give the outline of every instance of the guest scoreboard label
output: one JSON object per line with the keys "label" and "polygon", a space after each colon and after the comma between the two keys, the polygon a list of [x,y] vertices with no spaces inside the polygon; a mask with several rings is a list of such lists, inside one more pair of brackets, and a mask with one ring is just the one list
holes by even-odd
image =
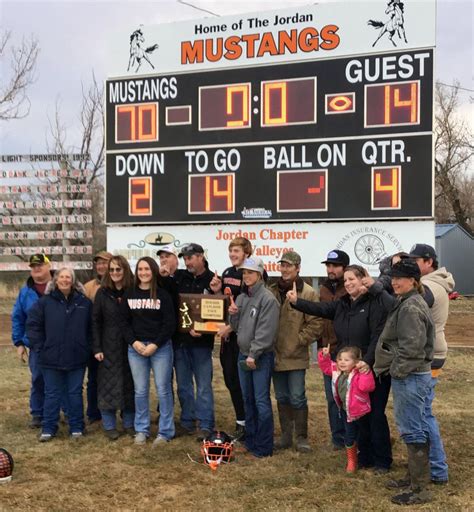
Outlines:
{"label": "guest scoreboard label", "polygon": [[[196,70],[195,57],[191,72],[181,62],[175,71],[109,79],[106,83],[106,222],[111,223],[158,224],[280,221],[431,218],[433,214],[432,164],[433,74],[433,52],[431,48],[412,49],[390,46],[377,54],[371,46],[365,55],[340,55],[340,50],[332,57],[329,42],[324,57],[303,60],[295,49],[295,62],[256,63],[247,59],[244,65],[211,70]],[[343,44],[345,35],[342,23],[331,28],[331,39],[334,49]],[[308,17],[294,23],[300,31],[313,25]],[[170,40],[170,48],[184,41]]]}

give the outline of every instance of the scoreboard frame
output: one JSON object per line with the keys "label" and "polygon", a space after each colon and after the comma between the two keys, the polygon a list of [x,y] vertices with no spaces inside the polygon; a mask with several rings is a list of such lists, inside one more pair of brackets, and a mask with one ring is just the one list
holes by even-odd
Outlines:
{"label": "scoreboard frame", "polygon": [[[348,90],[348,83],[341,80],[330,89],[326,77],[317,73],[294,76],[286,71],[303,67],[314,69],[332,66],[342,68],[341,63],[351,61],[350,56],[311,62],[285,62],[223,69],[168,73],[108,79],[106,83],[106,224],[127,224],[238,223],[314,221],[432,219],[434,211],[433,176],[433,49],[423,50],[400,50],[366,56],[366,60],[419,53],[428,54],[428,62],[424,67],[425,75],[404,80],[380,80],[367,83],[363,80],[353,84],[354,90]],[[350,162],[344,165],[366,183],[364,207],[356,206],[350,211],[339,206],[358,199],[362,192],[349,175],[345,191],[341,168],[316,161],[291,160],[290,167],[264,168],[263,163],[253,164],[262,157],[255,148],[278,148],[280,152],[305,152],[339,143],[351,156]],[[280,208],[279,176],[293,172],[295,178],[301,173],[325,173],[322,207]],[[150,80],[173,76],[177,81],[178,99],[145,101],[115,104],[109,102],[109,84],[134,80]],[[288,108],[283,109],[283,94],[289,84],[311,80],[314,84],[314,113],[312,121],[288,121]],[[406,156],[407,162],[385,160],[354,165],[353,148],[365,140],[386,151],[391,140],[399,141],[406,148],[416,139],[423,147]],[[131,123],[130,132],[136,138],[118,140],[118,108],[134,105],[140,117],[141,106],[156,105],[156,139],[146,139],[150,132]],[[229,119],[230,125],[217,124],[203,128],[201,90],[224,89],[227,96],[227,116],[241,112],[242,116]],[[190,161],[177,153],[222,152],[226,154],[235,149],[239,150],[242,166],[234,170],[227,168],[218,170],[210,166],[203,171],[190,168]],[[368,98],[378,88],[383,88],[385,100],[385,120],[387,116],[387,97],[390,120],[402,111],[402,120],[395,123],[368,124]],[[160,168],[151,176],[135,174],[128,167],[128,159],[133,155],[140,155],[145,159],[155,154],[172,161],[163,172]],[[131,184],[148,177],[149,197],[142,197],[148,205],[146,215],[132,206]],[[264,111],[271,108],[270,92],[265,93],[265,84],[277,84],[282,92],[280,122],[266,123],[267,119],[279,119],[272,113],[266,120]],[[209,210],[194,210],[193,204],[203,200],[195,197],[193,183],[206,176],[211,180],[205,189],[217,191],[204,197],[204,204],[212,204]],[[232,177],[232,208],[223,209],[217,199],[225,195],[216,180],[230,173]],[[392,187],[375,179],[383,169],[396,170],[397,184]],[[188,120],[169,123],[169,111],[188,109]],[[275,190],[273,199],[256,202],[255,195],[246,197],[253,187],[259,188],[263,196]],[[214,76],[223,78],[186,89],[179,84]],[[166,132],[175,126],[182,127],[185,137],[171,140]],[[242,216],[246,208],[270,212],[270,216]],[[261,79],[262,73],[278,74],[281,70],[284,77]],[[416,119],[413,120],[413,90],[416,86]],[[119,157],[127,168],[118,174],[117,163]],[[407,100],[402,91],[409,84],[412,94]],[[383,196],[392,197],[390,206],[384,206]],[[406,107],[410,107],[410,121],[404,121]],[[258,75],[254,81],[241,78],[253,74]],[[359,124],[351,134],[349,129],[355,124],[354,117]],[[168,176],[180,173],[181,181]],[[124,200],[123,189],[128,189],[128,198]],[[160,204],[166,205],[165,212],[159,212]],[[158,189],[168,189],[164,197]],[[116,187],[117,180],[123,183]]]}

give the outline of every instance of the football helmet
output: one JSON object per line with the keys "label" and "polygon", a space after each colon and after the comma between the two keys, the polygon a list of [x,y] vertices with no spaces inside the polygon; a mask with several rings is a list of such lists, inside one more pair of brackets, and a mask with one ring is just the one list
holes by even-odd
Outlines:
{"label": "football helmet", "polygon": [[0,450],[0,484],[7,483],[12,479],[13,467],[14,466],[13,459],[9,452],[1,447]]}
{"label": "football helmet", "polygon": [[216,470],[219,464],[224,463],[228,463],[232,460],[233,448],[233,440],[229,435],[221,431],[214,431],[203,440],[201,447],[201,452],[205,464],[209,466],[212,470]]}

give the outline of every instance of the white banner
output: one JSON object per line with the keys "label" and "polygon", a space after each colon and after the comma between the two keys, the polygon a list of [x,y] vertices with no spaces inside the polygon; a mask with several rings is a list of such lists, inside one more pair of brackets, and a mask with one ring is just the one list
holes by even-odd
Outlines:
{"label": "white banner", "polygon": [[[73,261],[61,262],[53,261],[51,264],[52,269],[56,270],[63,267],[72,268],[76,270],[91,270],[93,266],[92,262],[88,261]],[[29,271],[30,269],[28,262],[0,262],[0,271]]]}
{"label": "white banner", "polygon": [[77,199],[69,200],[41,199],[43,200],[23,201],[0,201],[0,208],[5,208],[11,210],[43,209],[79,208],[92,208],[92,200],[88,199],[82,200]]}
{"label": "white banner", "polygon": [[0,240],[6,241],[25,240],[83,240],[90,239],[94,236],[91,230],[70,230],[68,231],[13,231],[9,232],[5,231],[4,232],[0,231]]}
{"label": "white banner", "polygon": [[92,254],[92,246],[79,246],[44,246],[16,247],[0,247],[0,256],[15,256],[40,254],[55,255],[68,255],[72,254],[77,255],[88,255]]}
{"label": "white banner", "polygon": [[41,224],[88,224],[92,223],[92,215],[80,214],[76,215],[60,215],[16,216],[8,216],[2,217],[2,225],[18,225]]}
{"label": "white banner", "polygon": [[35,193],[45,194],[50,193],[89,193],[89,185],[69,185],[49,184],[47,185],[22,185],[0,186],[0,194],[12,194]]}
{"label": "white banner", "polygon": [[[413,0],[402,2],[387,0],[327,2],[295,7],[283,10],[198,19],[189,21],[149,26],[138,24],[129,26],[129,30],[109,39],[109,47],[107,67],[109,76],[121,76],[245,66],[289,61],[323,59],[354,55],[364,55],[389,51],[431,47],[435,46],[435,0]],[[146,8],[143,13],[143,22],[147,21]]]}
{"label": "white banner", "polygon": [[133,267],[141,256],[151,256],[157,259],[156,252],[162,245],[173,244],[177,249],[191,242],[199,243],[204,247],[211,270],[216,270],[220,273],[230,264],[228,258],[228,246],[230,241],[237,236],[247,237],[252,243],[255,255],[263,259],[268,273],[272,276],[279,275],[278,262],[284,252],[294,250],[302,256],[301,276],[325,276],[325,267],[322,263],[331,249],[340,249],[349,254],[351,262],[362,265],[367,268],[372,275],[378,275],[378,262],[384,257],[402,251],[408,251],[416,243],[435,244],[435,226],[433,221],[403,221],[379,222],[362,222],[332,223],[257,224],[163,226],[107,227],[107,249],[114,254],[121,254],[129,260]]}

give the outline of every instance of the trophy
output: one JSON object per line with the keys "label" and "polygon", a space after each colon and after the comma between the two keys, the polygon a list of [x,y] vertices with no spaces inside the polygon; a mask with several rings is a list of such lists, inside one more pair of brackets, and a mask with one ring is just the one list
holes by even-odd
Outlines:
{"label": "trophy", "polygon": [[215,333],[222,327],[226,325],[227,314],[229,303],[229,297],[225,295],[197,294],[191,294],[181,293],[179,296],[179,324],[178,328],[179,332],[188,332],[192,329],[197,332],[202,333]]}

